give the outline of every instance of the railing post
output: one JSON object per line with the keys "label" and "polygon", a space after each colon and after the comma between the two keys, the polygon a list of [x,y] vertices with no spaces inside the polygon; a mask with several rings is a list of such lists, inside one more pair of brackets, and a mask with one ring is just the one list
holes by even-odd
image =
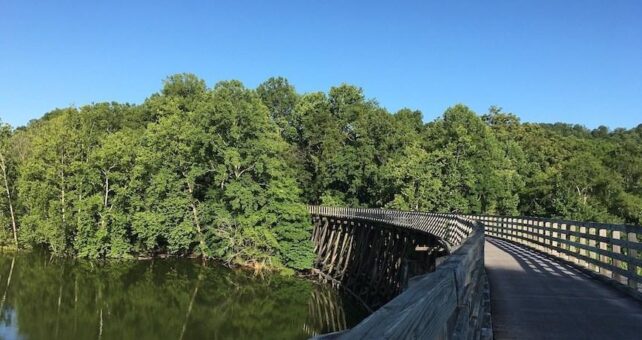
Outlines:
{"label": "railing post", "polygon": [[[585,225],[580,225],[579,230],[580,228],[580,232],[581,238],[580,236],[579,242],[580,244],[585,245],[587,244],[586,233],[587,235],[587,229]],[[579,253],[583,256],[588,257],[588,253],[585,248],[580,248]],[[588,262],[583,259],[580,262],[582,266],[583,267],[588,268]]]}
{"label": "railing post", "polygon": [[[503,232],[509,233],[507,232],[510,230],[514,230],[513,225],[514,218],[510,217],[506,218],[504,218],[504,227],[500,230]],[[513,236],[512,240],[515,241],[516,241],[516,237]],[[515,234],[518,232],[514,231]]]}
{"label": "railing post", "polygon": [[502,220],[502,225],[501,227],[496,229],[496,236],[499,237],[502,235],[499,233],[507,232],[510,226],[510,222],[511,218],[507,217],[503,217]]}
{"label": "railing post", "polygon": [[[627,284],[621,274],[617,271],[613,273],[613,279],[620,283]],[[613,253],[620,255],[622,254],[621,250],[621,246],[618,244],[614,244],[613,243],[612,248]],[[621,238],[621,232],[616,230],[614,230],[612,234],[612,238],[615,240],[620,240]],[[614,267],[622,269],[622,264],[620,260],[615,258],[613,258],[613,265]]]}
{"label": "railing post", "polygon": [[[560,231],[561,229],[560,235],[560,239],[565,240],[563,241],[568,241],[568,236],[566,232],[567,230],[567,224],[565,223],[561,223],[560,226]],[[561,243],[560,248],[568,252],[569,248],[569,247],[567,243]],[[565,260],[568,261],[569,257],[567,253],[566,252],[562,252],[560,256],[561,257]]]}
{"label": "railing post", "polygon": [[500,219],[496,217],[492,218],[488,217],[485,217],[486,221],[485,223],[485,227],[487,231],[487,233],[489,229],[490,231],[489,235],[493,236],[496,230],[498,230],[500,225],[501,221]]}
{"label": "railing post", "polygon": [[[506,233],[513,228],[511,228],[512,224],[511,225],[512,218],[508,217],[505,217],[503,218],[504,222],[504,226],[498,230],[503,233]],[[513,240],[514,241],[515,241],[514,237]]]}
{"label": "railing post", "polygon": [[[612,278],[612,272],[608,270],[601,267],[599,270],[601,274],[607,277]],[[605,255],[600,255],[599,257],[601,262],[608,265],[609,264],[610,257],[609,257]],[[599,248],[604,251],[608,251],[608,244],[602,240],[600,240],[599,244],[600,244]],[[599,232],[599,236],[602,237],[607,237],[607,230],[600,227]]]}
{"label": "railing post", "polygon": [[[637,266],[632,260],[627,263],[628,276],[629,274],[628,281],[628,286],[632,288],[637,291],[638,289],[638,284],[636,279],[637,273]],[[631,231],[632,227],[631,229],[628,225],[626,229],[628,237],[627,237],[629,242],[633,242],[637,243],[638,241],[637,237],[637,233]],[[628,247],[628,257],[631,259],[638,259],[638,250],[631,247]]]}
{"label": "railing post", "polygon": [[520,231],[521,239],[521,243],[527,246],[531,247],[535,247],[534,239],[537,237],[532,234],[534,233],[533,224],[534,221],[529,217],[525,218],[520,218],[518,222],[518,227]]}
{"label": "railing post", "polygon": [[549,230],[550,226],[549,222],[543,219],[542,224],[542,232],[544,236],[544,242],[543,242],[545,249],[546,247],[545,252],[548,254],[552,254],[552,246],[550,237],[551,235],[551,231]]}
{"label": "railing post", "polygon": [[535,246],[539,251],[543,251],[543,248],[541,244],[543,243],[542,236],[542,231],[541,224],[540,220],[536,217],[534,218],[533,219],[533,227],[535,231]]}
{"label": "railing post", "polygon": [[538,230],[537,235],[538,233],[538,240],[540,251],[546,253],[547,251],[546,247],[545,228],[545,222],[542,220],[538,218],[536,223]]}
{"label": "railing post", "polygon": [[[574,231],[574,226],[572,224],[566,223],[565,225],[565,229],[569,232],[567,235],[567,240],[570,242],[576,242],[576,237],[572,234],[575,230]],[[570,251],[569,257],[569,261],[571,261],[577,263],[575,254],[576,250],[575,246],[569,243],[568,247],[569,253]]]}
{"label": "railing post", "polygon": [[[497,234],[496,236],[501,238],[505,238],[506,236],[503,236],[502,233],[509,233],[510,225],[511,218],[504,217],[502,220],[503,224],[501,228],[497,228],[496,230]],[[508,237],[507,237],[508,239],[512,239]]]}
{"label": "railing post", "polygon": [[528,238],[527,245],[537,249],[537,228],[535,228],[535,220],[529,218],[529,219],[525,220],[521,220],[526,223],[526,231],[528,231],[528,235],[527,233],[526,235],[527,240]]}
{"label": "railing post", "polygon": [[524,242],[526,245],[534,248],[537,249],[537,243],[536,229],[534,226],[535,222],[533,219],[529,218],[525,220],[520,218],[518,223],[521,223],[525,224],[524,228],[526,228],[527,233],[523,236],[526,236],[526,241]]}
{"label": "railing post", "polygon": [[552,254],[552,246],[550,237],[551,235],[551,231],[549,230],[550,226],[549,222],[543,219],[542,224],[542,232],[544,236],[544,241],[543,243],[545,248],[545,252],[548,254]]}
{"label": "railing post", "polygon": [[529,234],[527,234],[528,240],[529,238],[528,245],[529,245],[538,250],[537,245],[537,235],[536,235],[538,231],[536,227],[535,226],[535,221],[530,218],[526,220],[523,220],[519,221],[525,223],[528,225],[527,229],[529,232]]}
{"label": "railing post", "polygon": [[[583,239],[585,228],[578,224],[576,224],[576,230],[578,234],[576,242],[580,244],[581,245],[584,244],[584,237]],[[579,266],[585,267],[586,265],[584,260],[579,258],[579,256],[584,255],[583,248],[579,246],[576,251],[578,262],[577,262]]]}
{"label": "railing post", "polygon": [[554,254],[554,256],[559,257],[560,257],[560,253],[558,250],[560,247],[560,243],[556,239],[560,238],[559,237],[559,232],[557,231],[559,227],[557,222],[552,222],[548,224],[550,225],[551,230],[549,233],[549,238],[551,250],[550,254]]}
{"label": "railing post", "polygon": [[[588,231],[589,237],[592,236],[596,236],[597,234],[597,228],[596,224],[592,223],[588,223]],[[597,243],[595,239],[593,238],[589,238],[588,241],[588,245],[593,248],[597,247]],[[593,251],[589,251],[589,258],[593,259],[598,260],[599,258],[597,253]],[[589,268],[596,272],[600,272],[600,267],[594,264],[589,264]]]}

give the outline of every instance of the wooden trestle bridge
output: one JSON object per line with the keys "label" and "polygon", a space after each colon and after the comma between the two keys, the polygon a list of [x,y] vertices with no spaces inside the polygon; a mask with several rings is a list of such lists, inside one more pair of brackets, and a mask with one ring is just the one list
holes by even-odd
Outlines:
{"label": "wooden trestle bridge", "polygon": [[407,212],[377,209],[341,208],[310,206],[310,211],[314,224],[313,239],[317,256],[316,271],[320,278],[343,288],[375,312],[350,330],[317,336],[324,339],[552,339],[642,339],[642,310],[641,275],[642,227],[536,218],[483,216]]}

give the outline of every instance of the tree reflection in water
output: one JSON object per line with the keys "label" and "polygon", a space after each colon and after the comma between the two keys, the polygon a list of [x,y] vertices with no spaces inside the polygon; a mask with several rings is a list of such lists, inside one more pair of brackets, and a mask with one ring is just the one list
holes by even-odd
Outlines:
{"label": "tree reflection in water", "polygon": [[0,255],[0,290],[3,294],[0,312],[0,336],[4,338],[47,339],[301,339],[317,334],[341,330],[353,326],[367,315],[364,310],[335,290],[303,279],[269,275],[259,277],[241,270],[233,270],[215,265],[204,266],[197,262],[186,259],[171,259],[140,261],[124,261],[101,263],[71,259],[50,258],[40,251],[16,255]]}

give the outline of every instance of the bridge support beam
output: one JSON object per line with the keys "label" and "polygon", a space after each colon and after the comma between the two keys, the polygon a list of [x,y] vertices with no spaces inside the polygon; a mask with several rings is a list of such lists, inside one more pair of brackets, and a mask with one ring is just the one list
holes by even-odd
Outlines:
{"label": "bridge support beam", "polygon": [[387,223],[347,217],[312,215],[314,227],[312,239],[315,245],[316,258],[315,265],[321,280],[341,286],[373,310],[380,307],[405,289],[410,278],[434,270],[436,259],[448,253],[435,236],[423,232],[392,226]]}

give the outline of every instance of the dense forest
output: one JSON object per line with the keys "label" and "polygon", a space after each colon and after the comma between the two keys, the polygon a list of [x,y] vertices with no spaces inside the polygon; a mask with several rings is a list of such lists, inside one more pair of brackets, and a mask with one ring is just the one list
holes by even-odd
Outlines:
{"label": "dense forest", "polygon": [[231,263],[286,270],[310,268],[313,258],[306,204],[314,204],[482,214],[541,216],[607,222],[642,223],[642,125],[629,130],[600,127],[592,131],[580,125],[521,123],[518,117],[495,106],[480,116],[463,105],[454,105],[435,121],[424,123],[421,112],[405,108],[393,114],[365,96],[360,88],[344,84],[323,92],[298,94],[285,78],[271,78],[253,90],[236,81],[223,81],[210,88],[193,74],[169,76],[162,89],[139,105],[104,103],[55,110],[23,127],[13,128],[0,122],[0,178],[3,194],[0,199],[0,244],[23,247],[44,246],[56,254],[121,258],[167,254],[213,258]]}

